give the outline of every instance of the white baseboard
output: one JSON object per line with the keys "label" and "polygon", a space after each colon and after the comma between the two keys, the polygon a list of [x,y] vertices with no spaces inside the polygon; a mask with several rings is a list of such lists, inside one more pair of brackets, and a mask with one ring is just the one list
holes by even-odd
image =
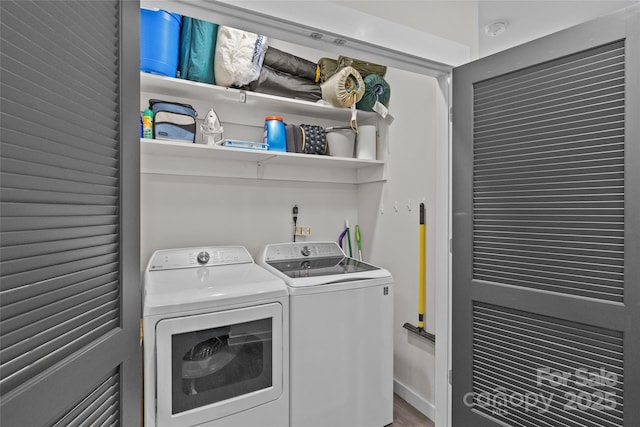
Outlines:
{"label": "white baseboard", "polygon": [[394,393],[396,394],[407,402],[430,419],[435,421],[435,406],[430,402],[426,400],[411,389],[394,378],[393,389],[394,387]]}

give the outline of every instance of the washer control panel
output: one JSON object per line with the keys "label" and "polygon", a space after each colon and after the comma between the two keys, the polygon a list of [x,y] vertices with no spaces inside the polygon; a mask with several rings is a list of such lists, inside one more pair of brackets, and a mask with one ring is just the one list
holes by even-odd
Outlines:
{"label": "washer control panel", "polygon": [[245,247],[239,246],[223,246],[221,247],[210,247],[162,250],[156,251],[149,262],[148,270],[153,271],[196,267],[209,266],[216,266],[249,263],[253,263],[253,259]]}
{"label": "washer control panel", "polygon": [[305,258],[314,258],[337,257],[345,256],[344,253],[337,243],[333,242],[294,242],[296,243],[273,244],[266,246],[265,261],[281,261]]}

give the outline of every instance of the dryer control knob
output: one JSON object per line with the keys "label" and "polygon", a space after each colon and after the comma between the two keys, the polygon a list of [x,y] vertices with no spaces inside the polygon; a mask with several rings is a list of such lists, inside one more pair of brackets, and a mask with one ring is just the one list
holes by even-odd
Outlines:
{"label": "dryer control knob", "polygon": [[306,257],[307,256],[309,256],[311,252],[310,248],[307,246],[303,246],[301,250],[301,254]]}
{"label": "dryer control knob", "polygon": [[203,251],[197,254],[197,262],[202,265],[206,264],[209,262],[210,258],[209,252]]}

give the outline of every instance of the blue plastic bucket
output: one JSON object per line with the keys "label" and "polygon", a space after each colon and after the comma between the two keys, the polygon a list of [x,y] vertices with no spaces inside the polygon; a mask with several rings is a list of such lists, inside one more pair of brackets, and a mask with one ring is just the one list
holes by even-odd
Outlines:
{"label": "blue plastic bucket", "polygon": [[180,37],[181,15],[160,10],[141,9],[140,22],[140,67],[142,71],[152,73],[164,75],[176,78],[178,65]]}

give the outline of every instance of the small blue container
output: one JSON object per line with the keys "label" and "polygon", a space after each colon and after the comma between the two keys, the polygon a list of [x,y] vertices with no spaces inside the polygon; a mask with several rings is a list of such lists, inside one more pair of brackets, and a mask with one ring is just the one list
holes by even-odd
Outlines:
{"label": "small blue container", "polygon": [[176,78],[179,56],[180,30],[182,17],[178,14],[168,12],[160,9],[156,10],[140,9],[141,13],[140,18],[140,69],[145,72],[159,74]]}
{"label": "small blue container", "polygon": [[268,144],[268,151],[277,151],[286,152],[286,136],[285,125],[282,117],[276,116],[268,116],[265,118],[264,135],[264,143]]}

